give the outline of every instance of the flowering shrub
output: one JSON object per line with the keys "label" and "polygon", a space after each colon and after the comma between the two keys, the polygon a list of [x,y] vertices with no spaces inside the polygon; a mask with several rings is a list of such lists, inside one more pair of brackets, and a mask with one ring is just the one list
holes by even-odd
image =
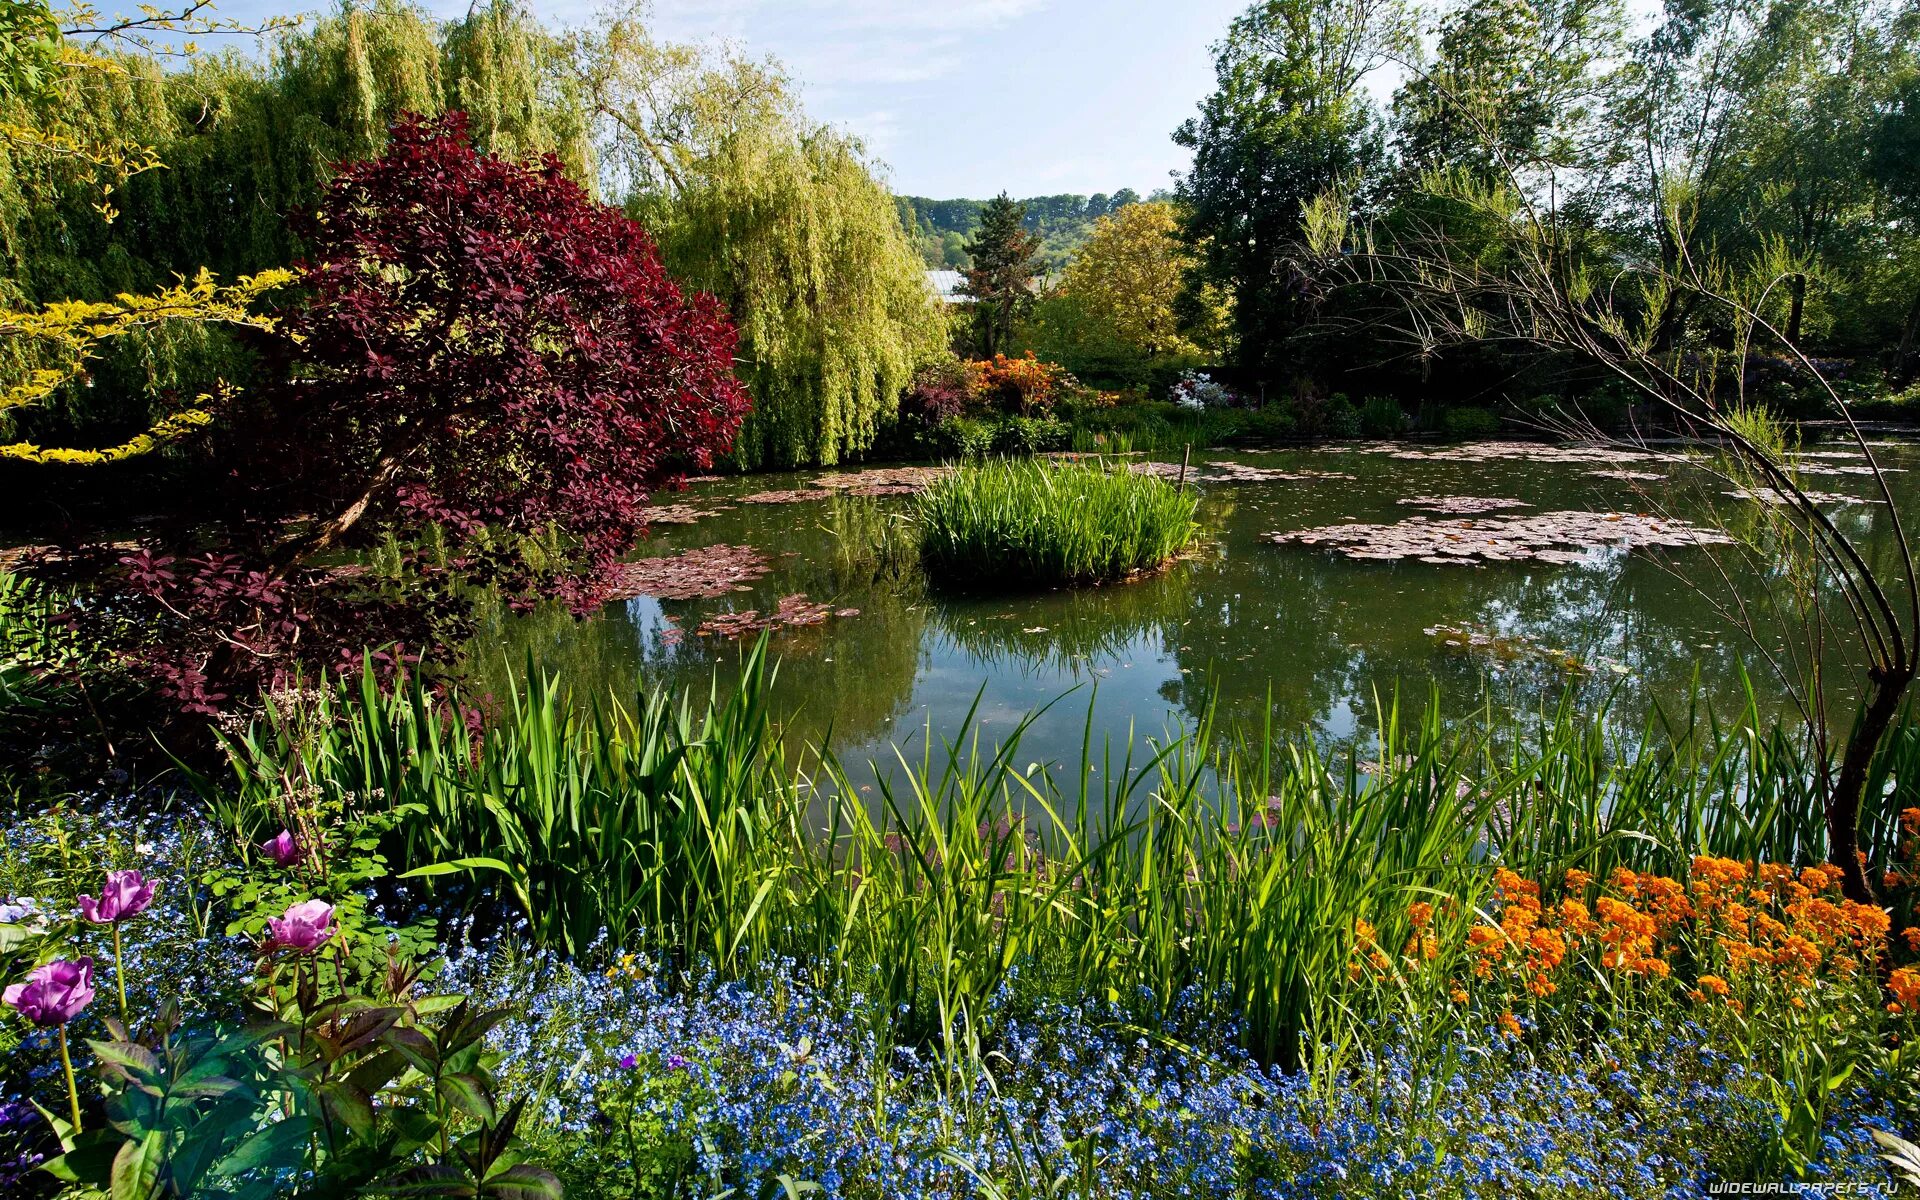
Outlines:
{"label": "flowering shrub", "polygon": [[[379,972],[359,970],[331,904],[315,898],[297,901],[266,921],[268,934],[255,945],[256,971],[209,976],[206,957],[184,964],[220,1009],[217,1020],[184,1027],[175,1003],[129,1005],[122,923],[138,928],[150,911],[165,911],[170,890],[135,869],[109,871],[99,895],[79,896],[77,919],[62,921],[49,905],[11,901],[0,914],[0,951],[38,963],[5,988],[0,999],[22,1021],[56,1038],[65,1115],[46,1114],[44,1138],[22,1128],[12,1096],[0,1096],[0,1180],[38,1182],[52,1176],[75,1185],[70,1194],[141,1200],[157,1195],[472,1195],[517,1200],[559,1200],[561,1186],[551,1174],[527,1162],[516,1132],[526,1101],[498,1095],[483,1038],[504,1015],[474,1009],[458,997],[417,994],[424,974],[387,945]],[[103,1020],[105,1038],[85,1037],[78,1055],[68,1029],[95,1020],[95,961],[90,955],[73,956],[69,943],[90,925],[111,927],[119,985],[118,1017]],[[275,871],[317,870],[321,877],[344,878],[353,872],[324,870],[298,849],[275,856]],[[100,1083],[83,1098],[75,1059],[93,1067]],[[5,1083],[19,1087],[27,1055],[8,1055]],[[29,1071],[26,1087],[44,1096],[44,1074]],[[255,1021],[238,1028],[234,1005],[254,1011]],[[63,856],[70,850],[57,813],[53,824]],[[286,851],[288,839],[276,837],[267,844]]]}
{"label": "flowering shrub", "polygon": [[921,367],[915,374],[912,385],[901,397],[901,416],[926,428],[963,415],[972,395],[972,379],[968,365],[955,358],[947,358]]}
{"label": "flowering shrub", "polygon": [[998,412],[1032,416],[1047,413],[1066,388],[1073,385],[1072,378],[1060,366],[1039,360],[1031,350],[1015,359],[999,353],[990,360],[978,360],[967,364],[970,394],[974,404]]}
{"label": "flowering shrub", "polygon": [[1185,371],[1169,392],[1169,399],[1181,409],[1193,412],[1233,406],[1238,403],[1238,396],[1223,384],[1213,380],[1209,374],[1195,370]]}

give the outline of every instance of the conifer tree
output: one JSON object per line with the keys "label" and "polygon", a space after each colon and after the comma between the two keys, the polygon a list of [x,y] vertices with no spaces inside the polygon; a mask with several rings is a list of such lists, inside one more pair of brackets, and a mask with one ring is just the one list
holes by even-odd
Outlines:
{"label": "conifer tree", "polygon": [[1037,256],[1041,239],[1025,230],[1026,208],[1003,192],[983,207],[977,229],[965,248],[973,264],[966,270],[965,294],[974,300],[972,329],[975,352],[988,357],[1005,350],[1011,342],[1016,321],[1028,312],[1033,302],[1032,284],[1039,271]]}

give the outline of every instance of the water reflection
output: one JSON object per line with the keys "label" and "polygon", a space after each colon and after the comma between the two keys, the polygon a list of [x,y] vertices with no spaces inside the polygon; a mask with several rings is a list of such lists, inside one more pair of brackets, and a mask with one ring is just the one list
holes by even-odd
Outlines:
{"label": "water reflection", "polygon": [[[485,630],[479,672],[493,678],[527,659],[570,680],[579,694],[704,686],[743,648],[692,633],[708,616],[754,608],[764,612],[794,592],[860,612],[774,638],[783,665],[773,698],[800,737],[829,740],[845,759],[890,758],[889,742],[914,747],[953,736],[977,701],[977,732],[990,744],[1037,707],[1060,700],[1029,732],[1023,760],[1076,761],[1089,719],[1096,742],[1190,727],[1215,705],[1221,723],[1341,740],[1365,731],[1378,697],[1396,690],[1413,709],[1435,688],[1449,709],[1465,712],[1486,701],[1521,710],[1550,705],[1571,685],[1595,702],[1613,690],[1622,720],[1641,720],[1650,704],[1700,694],[1729,709],[1744,695],[1743,672],[1765,675],[1761,653],[1708,602],[1730,598],[1706,551],[1593,553],[1583,564],[1493,563],[1475,567],[1353,561],[1309,547],[1267,545],[1260,535],[1351,520],[1392,521],[1413,513],[1396,501],[1414,495],[1514,496],[1541,512],[1570,509],[1694,513],[1707,504],[1745,533],[1754,508],[1717,494],[1724,485],[1705,472],[1678,468],[1679,484],[1649,486],[1593,477],[1590,464],[1395,459],[1381,453],[1320,451],[1204,456],[1285,469],[1347,472],[1354,478],[1204,485],[1205,549],[1154,579],[1108,588],[986,598],[930,594],[900,552],[899,526],[912,501],[850,497],[778,507],[734,503],[694,526],[666,529],[643,550],[648,556],[719,543],[755,545],[775,566],[748,591],[710,601],[621,601],[585,623],[553,610],[493,619]],[[1884,505],[1842,508],[1836,519],[1882,560],[1894,554]],[[802,485],[811,475],[705,484],[685,500],[716,507],[747,493]],[[1779,564],[1729,551],[1718,556],[1737,588],[1759,595]],[[1443,626],[1472,629],[1510,653],[1461,648],[1428,631]],[[1865,495],[1870,479],[1820,477],[1821,489]],[[1884,451],[1897,467],[1920,462],[1911,448]],[[1905,472],[1891,476],[1903,504],[1916,486]],[[1786,631],[1762,625],[1762,643],[1778,649]],[[1784,712],[1788,700],[1776,684],[1760,693]]]}

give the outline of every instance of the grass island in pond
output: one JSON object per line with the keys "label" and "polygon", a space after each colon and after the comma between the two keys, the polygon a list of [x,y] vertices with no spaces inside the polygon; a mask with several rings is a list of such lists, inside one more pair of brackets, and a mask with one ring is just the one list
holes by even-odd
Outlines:
{"label": "grass island in pond", "polygon": [[913,514],[920,558],[932,586],[959,591],[1015,591],[1023,589],[1112,583],[1161,569],[1195,541],[1198,498],[1193,490],[1101,461],[1076,462],[1024,459],[969,465],[933,482],[919,497]]}

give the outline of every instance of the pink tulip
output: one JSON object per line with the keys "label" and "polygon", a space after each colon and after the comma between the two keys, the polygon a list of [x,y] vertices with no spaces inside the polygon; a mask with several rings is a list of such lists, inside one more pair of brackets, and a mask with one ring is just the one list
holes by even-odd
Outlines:
{"label": "pink tulip", "polygon": [[304,853],[304,848],[291,831],[283,829],[276,836],[261,844],[260,849],[279,866],[290,867],[299,861]]}
{"label": "pink tulip", "polygon": [[319,900],[311,900],[288,907],[282,917],[269,919],[269,948],[286,948],[302,953],[311,953],[327,941],[335,931],[332,921],[333,906]]}
{"label": "pink tulip", "polygon": [[95,996],[92,981],[93,960],[88,956],[75,961],[54,960],[30,972],[26,982],[10,985],[0,995],[6,1005],[15,1009],[38,1027],[64,1026],[85,1009]]}
{"label": "pink tulip", "polygon": [[155,889],[153,883],[145,881],[139,870],[109,871],[99,900],[85,894],[79,897],[79,906],[84,919],[97,924],[111,924],[144,911],[153,901]]}

